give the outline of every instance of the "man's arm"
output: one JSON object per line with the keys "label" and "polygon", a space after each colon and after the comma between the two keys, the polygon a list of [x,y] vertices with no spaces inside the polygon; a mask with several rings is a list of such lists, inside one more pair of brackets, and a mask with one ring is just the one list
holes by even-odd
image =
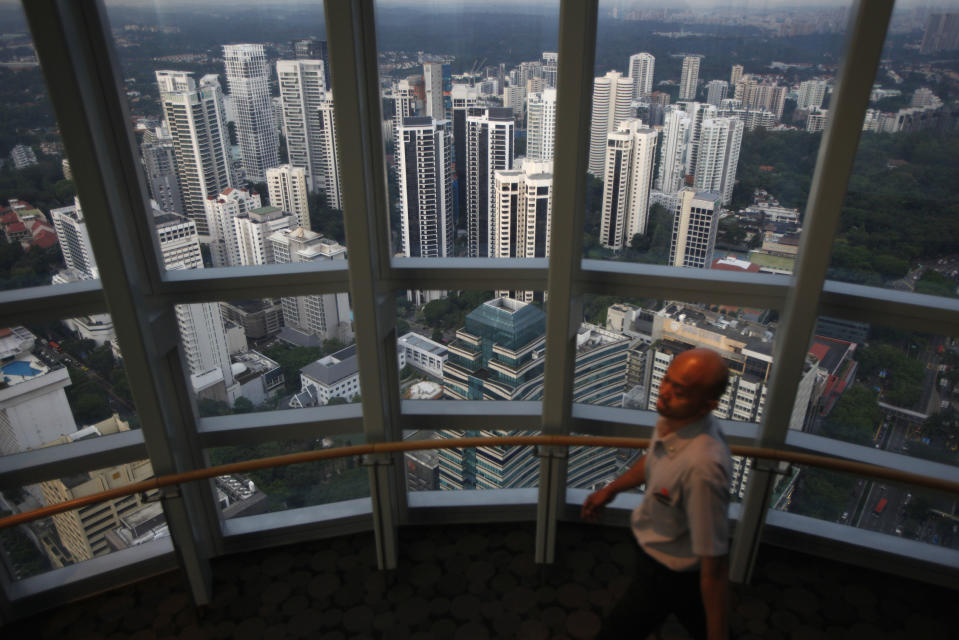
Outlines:
{"label": "man's arm", "polygon": [[720,556],[700,556],[700,587],[706,619],[707,636],[708,640],[726,640],[728,636],[728,623],[727,619],[728,599],[728,554]]}
{"label": "man's arm", "polygon": [[644,454],[623,474],[606,487],[589,495],[583,505],[581,511],[581,517],[585,520],[596,520],[603,507],[614,499],[618,493],[641,485],[645,483],[646,454]]}

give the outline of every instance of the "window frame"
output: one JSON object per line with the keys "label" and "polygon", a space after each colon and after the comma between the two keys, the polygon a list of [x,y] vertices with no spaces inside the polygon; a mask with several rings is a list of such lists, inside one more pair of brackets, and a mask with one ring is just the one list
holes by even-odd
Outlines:
{"label": "window frame", "polygon": [[[390,243],[373,0],[324,3],[331,70],[336,88],[337,132],[349,260],[320,264],[268,266],[165,273],[159,269],[157,245],[148,219],[145,181],[129,126],[116,126],[130,121],[104,0],[31,0],[24,8],[85,209],[102,280],[0,292],[0,315],[8,325],[108,312],[113,318],[143,430],[0,459],[0,484],[30,484],[74,470],[150,458],[158,475],[203,467],[203,448],[327,434],[363,433],[368,442],[399,440],[405,428],[475,428],[490,420],[551,434],[648,435],[656,419],[653,413],[571,403],[576,331],[585,294],[599,294],[694,300],[776,309],[782,313],[774,356],[777,361],[762,424],[727,423],[732,442],[813,452],[896,467],[903,456],[838,442],[827,448],[813,436],[788,432],[787,427],[808,342],[819,315],[871,321],[880,313],[889,326],[948,334],[959,325],[959,301],[825,280],[832,241],[893,5],[892,0],[854,2],[831,113],[816,163],[796,271],[792,277],[687,270],[582,259],[582,220],[599,0],[562,0],[560,11],[557,129],[568,132],[556,144],[554,215],[572,224],[551,226],[551,259],[515,260],[393,258]],[[509,502],[509,518],[537,520],[535,561],[553,561],[557,522],[576,518],[567,497],[565,461],[560,454],[543,456],[535,506],[528,491],[500,500],[494,495],[408,499],[401,454],[370,460],[369,514],[342,508],[311,507],[301,513],[272,514],[256,529],[222,527],[210,483],[195,483],[164,494],[163,509],[178,549],[118,565],[125,556],[90,566],[71,584],[55,587],[60,570],[44,579],[16,582],[1,574],[0,623],[115,584],[117,574],[133,579],[178,566],[184,571],[197,604],[210,602],[210,559],[218,555],[361,530],[374,530],[379,567],[396,567],[397,526],[413,523],[496,520]],[[363,404],[196,420],[173,314],[174,303],[339,292],[351,293]],[[503,287],[549,292],[544,403],[485,403],[400,400],[396,368],[395,291],[407,289],[493,289]],[[761,540],[806,539],[805,519],[770,513],[765,506],[774,474],[754,466],[739,516],[731,569],[734,580],[747,579]],[[950,566],[902,562],[899,571],[959,574],[959,561]],[[895,553],[918,560],[929,556],[914,546],[898,544]],[[864,562],[881,552],[860,545],[853,556]],[[812,525],[808,539],[831,538]],[[616,523],[624,517],[614,509],[605,522]],[[955,478],[959,469],[934,469]]]}

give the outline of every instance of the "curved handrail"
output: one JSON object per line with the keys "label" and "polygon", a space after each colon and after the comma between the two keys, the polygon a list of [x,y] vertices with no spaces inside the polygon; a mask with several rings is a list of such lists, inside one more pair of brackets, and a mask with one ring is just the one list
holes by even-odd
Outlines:
{"label": "curved handrail", "polygon": [[[600,436],[537,436],[468,437],[449,439],[435,439],[356,445],[268,457],[162,476],[6,517],[0,519],[0,530],[114,498],[223,475],[246,472],[259,469],[351,456],[378,454],[434,449],[467,448],[485,446],[593,446],[640,449],[649,447],[649,438],[604,437]],[[865,463],[826,457],[820,455],[732,444],[730,448],[733,455],[794,463],[854,474],[870,476],[896,482],[959,494],[959,482],[896,470]]]}

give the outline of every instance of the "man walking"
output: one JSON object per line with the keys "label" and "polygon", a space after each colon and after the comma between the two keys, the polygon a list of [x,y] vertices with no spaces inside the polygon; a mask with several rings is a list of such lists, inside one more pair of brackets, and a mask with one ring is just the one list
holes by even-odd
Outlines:
{"label": "man walking", "polygon": [[692,349],[675,356],[661,383],[656,409],[660,415],[647,453],[611,484],[587,497],[580,513],[585,520],[596,520],[601,509],[619,493],[646,483],[645,498],[631,515],[631,527],[641,549],[636,576],[624,596],[606,618],[598,639],[646,638],[672,612],[696,639],[721,640],[727,639],[728,577],[728,490],[731,472],[730,451],[711,413],[716,408],[728,382],[728,369],[719,354],[707,349]]}

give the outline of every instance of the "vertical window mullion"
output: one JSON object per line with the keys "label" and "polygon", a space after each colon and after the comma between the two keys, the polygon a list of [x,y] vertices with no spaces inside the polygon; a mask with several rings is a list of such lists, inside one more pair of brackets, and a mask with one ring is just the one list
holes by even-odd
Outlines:
{"label": "vertical window mullion", "polygon": [[[343,206],[356,345],[362,398],[364,434],[369,443],[400,440],[399,419],[400,406],[395,333],[395,292],[387,286],[391,270],[385,161],[382,143],[378,67],[373,1],[342,2],[327,0],[325,8],[338,141],[337,149],[342,178]],[[397,558],[396,527],[399,512],[405,503],[402,455],[370,460],[371,495],[378,564],[383,569],[395,568]]]}
{"label": "vertical window mullion", "polygon": [[[153,294],[160,279],[146,194],[132,135],[126,123],[130,122],[105,7],[94,0],[67,2],[41,0],[23,3],[48,86],[49,94],[73,168],[101,278],[101,282],[120,346],[154,474],[159,475],[188,471],[202,465],[202,455],[196,443],[194,414],[177,345],[173,305],[158,303]],[[164,513],[197,604],[209,602],[211,583],[209,560],[214,542],[211,521],[213,503],[208,484],[184,484],[177,495],[169,494],[163,500]]]}
{"label": "vertical window mullion", "polygon": [[[810,338],[815,327],[822,288],[832,252],[832,244],[858,145],[864,117],[893,6],[893,0],[873,0],[857,3],[852,8],[846,49],[835,90],[830,102],[830,119],[821,143],[805,212],[803,230],[792,285],[788,293],[777,335],[774,355],[775,369],[770,380],[768,397],[756,446],[783,448]],[[747,580],[757,551],[768,500],[775,477],[769,470],[754,467],[746,494],[731,557],[731,576],[735,581]]]}
{"label": "vertical window mullion", "polygon": [[[545,373],[541,430],[548,435],[568,434],[571,422],[575,352],[575,336],[581,320],[582,291],[576,286],[581,272],[582,240],[594,63],[597,25],[598,3],[593,1],[565,0],[561,3],[557,83],[557,116],[555,145],[553,217],[567,223],[551,225],[550,252],[547,291],[548,295]],[[566,465],[563,459],[548,455],[541,460],[535,560],[541,563],[552,562],[555,554],[555,536],[557,517],[565,503],[566,481]]]}

